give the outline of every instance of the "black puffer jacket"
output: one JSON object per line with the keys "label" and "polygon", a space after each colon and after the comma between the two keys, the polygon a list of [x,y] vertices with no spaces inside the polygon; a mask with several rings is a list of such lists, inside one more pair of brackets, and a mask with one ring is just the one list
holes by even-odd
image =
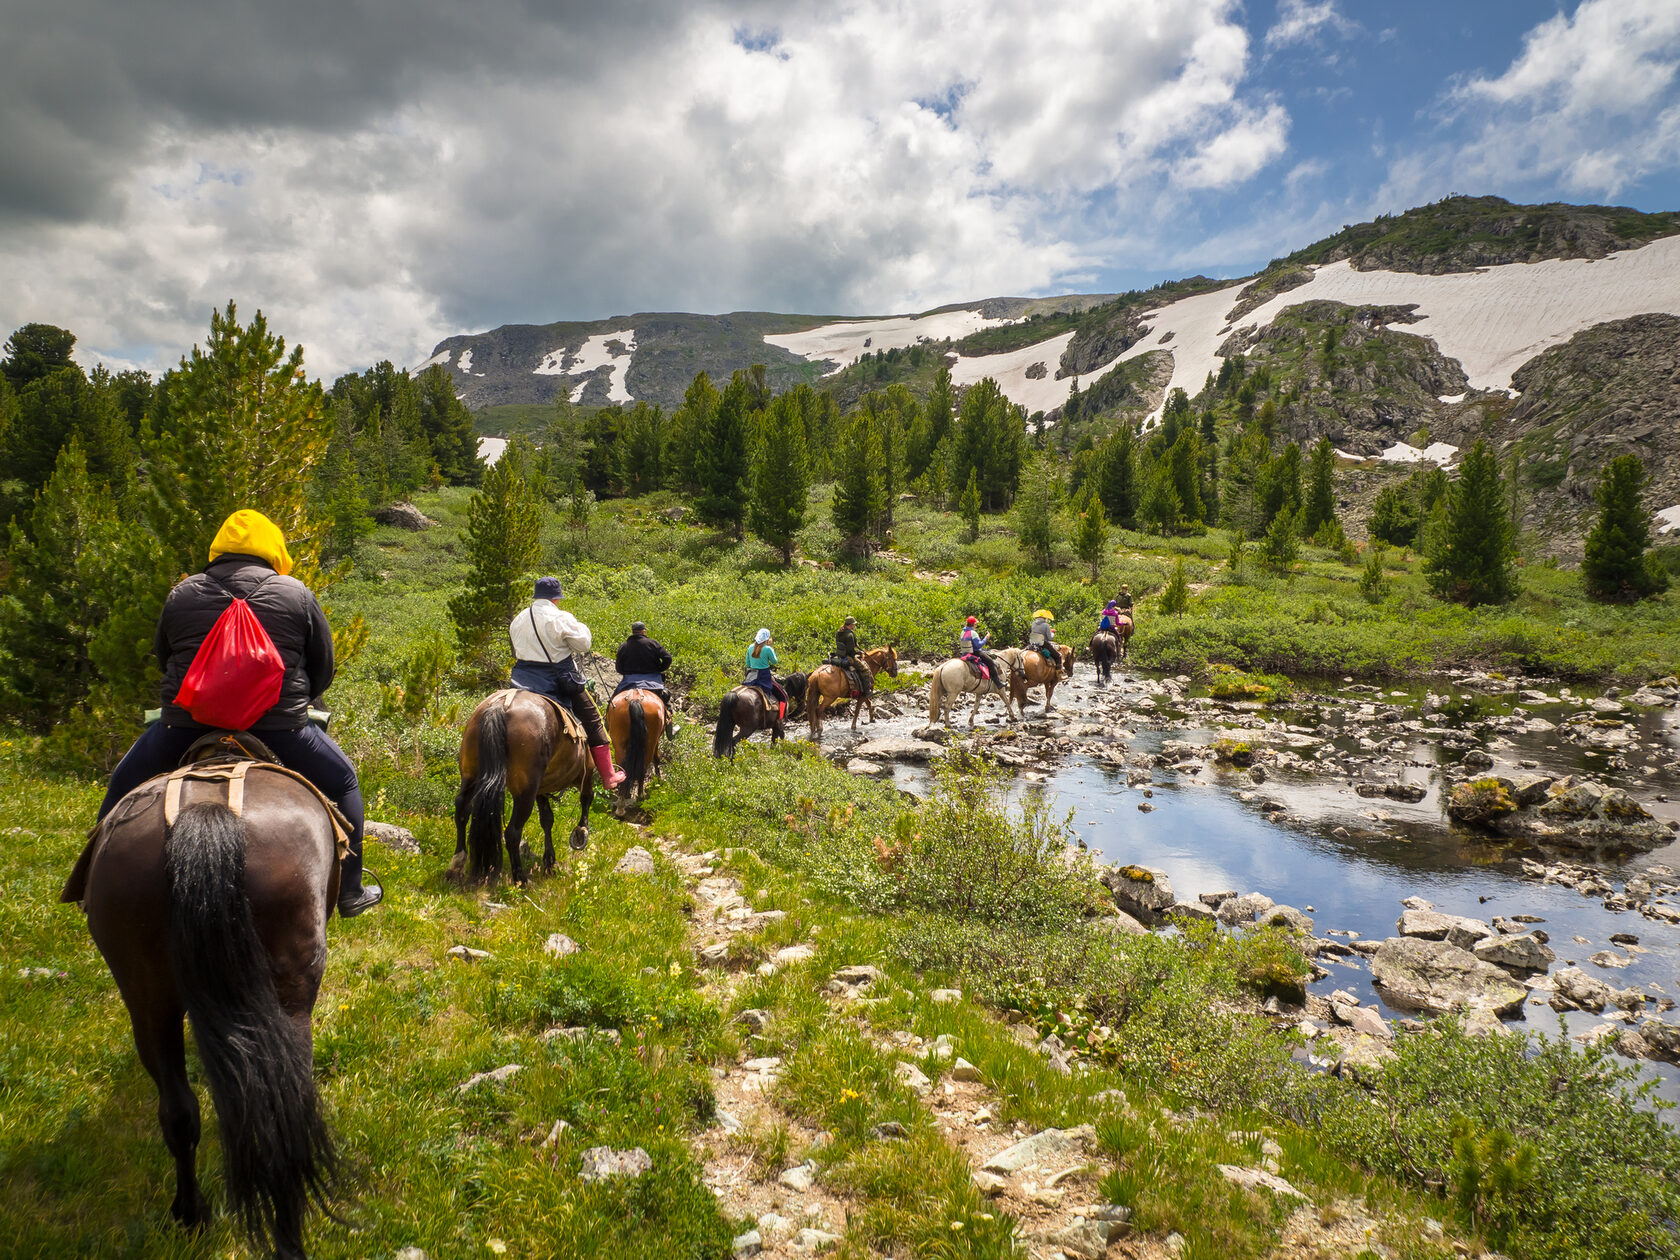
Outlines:
{"label": "black puffer jacket", "polygon": [[168,596],[155,633],[154,650],[163,671],[161,689],[166,724],[192,724],[191,714],[172,704],[198,649],[234,596],[246,599],[253,613],[272,639],[287,669],[277,703],[250,727],[255,731],[300,729],[306,725],[308,706],[330,686],[335,670],[331,632],[323,612],[312,591],[294,578],[277,575],[266,562],[251,556],[229,554],[219,557],[202,572],[182,580]]}
{"label": "black puffer jacket", "polygon": [[617,651],[615,665],[622,677],[638,674],[663,674],[672,664],[672,654],[655,640],[644,635],[630,637]]}

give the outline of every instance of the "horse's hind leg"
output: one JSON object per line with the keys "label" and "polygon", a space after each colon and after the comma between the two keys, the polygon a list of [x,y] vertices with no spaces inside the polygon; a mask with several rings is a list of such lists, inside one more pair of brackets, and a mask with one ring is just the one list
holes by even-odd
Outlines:
{"label": "horse's hind leg", "polygon": [[556,860],[552,832],[554,820],[554,814],[551,798],[545,794],[537,798],[538,811],[545,842],[543,860],[544,873],[552,873]]}
{"label": "horse's hind leg", "polygon": [[524,885],[526,877],[521,855],[523,829],[529,819],[536,798],[534,793],[520,793],[514,796],[510,817],[504,833],[505,848],[509,858],[511,879],[515,885]]}
{"label": "horse's hind leg", "polygon": [[184,1046],[184,1011],[173,999],[154,1003],[145,1011],[129,1008],[138,1055],[159,1090],[158,1116],[165,1144],[176,1162],[177,1192],[170,1211],[177,1222],[194,1229],[207,1223],[210,1213],[196,1176],[196,1151],[201,1131],[199,1103],[187,1076]]}
{"label": "horse's hind leg", "polygon": [[474,782],[463,779],[455,800],[454,810],[457,835],[457,844],[454,856],[446,874],[447,878],[459,882],[463,876],[467,859],[466,846],[467,829],[471,812],[470,803]]}

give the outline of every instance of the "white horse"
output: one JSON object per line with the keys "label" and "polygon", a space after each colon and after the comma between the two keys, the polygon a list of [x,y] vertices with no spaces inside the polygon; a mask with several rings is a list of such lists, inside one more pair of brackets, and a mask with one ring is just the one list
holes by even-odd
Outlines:
{"label": "white horse", "polygon": [[[1001,695],[1004,699],[1007,716],[1016,717],[1010,682],[978,677],[963,658],[953,658],[938,666],[933,672],[930,685],[928,725],[944,721],[954,709],[956,698],[966,694],[974,696],[969,723],[971,729],[975,726],[980,700],[989,695]],[[1014,649],[1003,649],[992,656],[1007,671],[1012,671],[1013,663],[1004,658],[1004,654]]]}

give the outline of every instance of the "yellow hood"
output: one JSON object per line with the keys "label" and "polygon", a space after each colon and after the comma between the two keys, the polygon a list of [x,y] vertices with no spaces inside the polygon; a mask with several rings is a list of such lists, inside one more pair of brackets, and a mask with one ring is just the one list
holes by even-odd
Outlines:
{"label": "yellow hood", "polygon": [[210,562],[226,554],[251,555],[267,561],[279,575],[288,575],[293,567],[293,562],[280,529],[262,513],[249,509],[243,509],[233,513],[224,521],[209,549]]}

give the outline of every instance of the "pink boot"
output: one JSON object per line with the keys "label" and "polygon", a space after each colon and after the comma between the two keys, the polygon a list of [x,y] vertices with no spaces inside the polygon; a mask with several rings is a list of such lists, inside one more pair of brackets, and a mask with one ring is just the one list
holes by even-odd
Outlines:
{"label": "pink boot", "polygon": [[611,758],[610,748],[605,745],[591,746],[590,752],[601,777],[603,786],[609,790],[614,790],[625,780],[625,775],[614,767]]}

